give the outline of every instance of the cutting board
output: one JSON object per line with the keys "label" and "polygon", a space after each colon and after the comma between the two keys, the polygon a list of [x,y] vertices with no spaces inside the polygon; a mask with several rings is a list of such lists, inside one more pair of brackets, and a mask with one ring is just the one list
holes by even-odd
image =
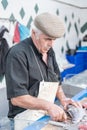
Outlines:
{"label": "cutting board", "polygon": [[53,125],[48,124],[43,128],[40,130],[65,130],[61,127],[53,126]]}

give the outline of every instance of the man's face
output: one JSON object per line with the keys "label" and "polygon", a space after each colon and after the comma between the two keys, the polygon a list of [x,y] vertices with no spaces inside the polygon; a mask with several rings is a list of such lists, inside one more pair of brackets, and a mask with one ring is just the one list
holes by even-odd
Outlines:
{"label": "man's face", "polygon": [[43,54],[43,53],[47,53],[49,50],[53,45],[55,39],[52,38],[44,34],[40,34],[38,38],[37,40],[36,38],[36,43],[39,51]]}

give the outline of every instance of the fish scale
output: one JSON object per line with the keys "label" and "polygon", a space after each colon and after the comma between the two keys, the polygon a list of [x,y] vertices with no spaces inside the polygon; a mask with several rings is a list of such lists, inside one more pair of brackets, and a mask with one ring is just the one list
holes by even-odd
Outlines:
{"label": "fish scale", "polygon": [[72,123],[77,123],[81,121],[84,117],[85,115],[86,117],[86,113],[85,109],[81,108],[76,108],[76,107],[72,105],[68,105],[67,107],[67,111],[66,111],[71,118]]}

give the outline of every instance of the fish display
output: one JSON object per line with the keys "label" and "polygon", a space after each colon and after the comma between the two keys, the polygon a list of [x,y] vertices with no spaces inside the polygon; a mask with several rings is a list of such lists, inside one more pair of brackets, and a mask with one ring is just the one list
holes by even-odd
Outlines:
{"label": "fish display", "polygon": [[87,116],[85,109],[81,108],[78,108],[72,105],[68,105],[67,108],[67,112],[66,110],[67,113],[71,118],[72,123],[78,123],[82,120],[84,116]]}

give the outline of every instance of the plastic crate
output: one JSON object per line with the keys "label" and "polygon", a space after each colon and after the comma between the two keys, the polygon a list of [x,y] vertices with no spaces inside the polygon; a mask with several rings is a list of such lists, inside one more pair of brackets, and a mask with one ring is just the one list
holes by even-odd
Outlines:
{"label": "plastic crate", "polygon": [[80,64],[76,66],[75,67],[75,71],[74,69],[75,73],[76,74],[77,74],[85,70],[84,64]]}
{"label": "plastic crate", "polygon": [[75,64],[75,55],[71,56],[73,55],[70,55],[66,54],[66,58],[70,63]]}

